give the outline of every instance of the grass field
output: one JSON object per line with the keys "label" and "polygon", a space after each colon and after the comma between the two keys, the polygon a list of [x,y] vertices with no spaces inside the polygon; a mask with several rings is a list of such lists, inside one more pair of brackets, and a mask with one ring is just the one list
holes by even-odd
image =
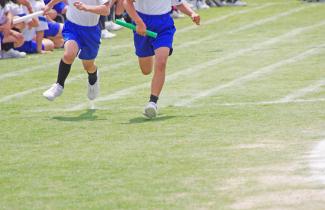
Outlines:
{"label": "grass field", "polygon": [[297,0],[247,0],[249,6],[242,8],[218,8],[201,11],[202,23],[200,27],[193,27],[189,19],[175,20],[178,30],[176,35],[174,55],[169,60],[167,81],[159,102],[160,113],[157,119],[147,120],[142,116],[143,108],[148,99],[151,76],[142,76],[134,56],[131,32],[125,29],[119,32],[116,39],[103,41],[97,63],[101,72],[101,95],[93,105],[88,102],[86,96],[86,77],[79,60],[74,64],[63,95],[54,102],[49,102],[42,97],[42,92],[56,80],[58,62],[62,54],[62,49],[47,55],[28,56],[25,60],[0,60],[0,132],[0,209],[193,209],[263,209],[318,210],[325,209],[325,60],[325,4],[304,4]]}

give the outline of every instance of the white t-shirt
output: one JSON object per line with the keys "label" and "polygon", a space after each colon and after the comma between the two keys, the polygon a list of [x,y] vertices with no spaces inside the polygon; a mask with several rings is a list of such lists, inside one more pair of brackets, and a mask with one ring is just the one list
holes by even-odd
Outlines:
{"label": "white t-shirt", "polygon": [[149,15],[160,15],[165,14],[171,11],[171,7],[177,5],[179,5],[183,3],[183,0],[136,0],[135,4],[135,8],[138,12]]}
{"label": "white t-shirt", "polygon": [[83,26],[94,26],[98,25],[100,15],[88,12],[78,10],[73,4],[75,3],[73,2],[79,1],[87,5],[95,6],[102,5],[110,1],[108,0],[68,0],[68,5],[67,13],[66,15],[68,20],[78,25]]}
{"label": "white t-shirt", "polygon": [[[33,0],[29,0],[29,1],[31,4],[33,11],[34,12],[41,11],[45,6],[45,4],[43,0],[37,0],[39,1]],[[43,31],[48,29],[48,24],[44,16],[40,16],[39,19],[39,25],[40,26],[36,27],[36,31]],[[29,14],[27,7],[24,7],[25,13],[28,14]]]}
{"label": "white t-shirt", "polygon": [[13,16],[15,16],[24,15],[25,13],[25,12],[22,5],[16,4],[12,2],[9,2],[11,3],[7,3],[9,4],[7,5],[10,12]]}
{"label": "white t-shirt", "polygon": [[0,25],[4,24],[5,23],[7,18],[6,19],[6,14],[8,11],[8,9],[7,4],[3,9],[0,5]]}

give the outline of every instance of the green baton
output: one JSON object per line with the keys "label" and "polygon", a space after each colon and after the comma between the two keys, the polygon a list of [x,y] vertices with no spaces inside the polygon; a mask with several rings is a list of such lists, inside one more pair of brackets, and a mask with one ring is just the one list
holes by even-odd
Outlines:
{"label": "green baton", "polygon": [[[136,26],[132,24],[126,22],[118,19],[116,19],[115,22],[117,24],[130,29],[135,31],[136,30]],[[157,37],[157,33],[154,32],[149,30],[146,30],[146,35],[150,37],[155,38]]]}

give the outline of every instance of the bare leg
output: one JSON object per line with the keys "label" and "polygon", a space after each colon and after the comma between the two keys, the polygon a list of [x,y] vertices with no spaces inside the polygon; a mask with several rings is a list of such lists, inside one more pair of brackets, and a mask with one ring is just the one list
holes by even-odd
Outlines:
{"label": "bare leg", "polygon": [[144,57],[138,58],[139,64],[141,70],[144,75],[147,75],[151,73],[153,68],[153,56],[147,56],[149,57]]}
{"label": "bare leg", "polygon": [[70,40],[66,42],[64,46],[64,55],[62,59],[66,64],[72,64],[77,55],[79,51],[79,48],[77,42],[73,40]]}
{"label": "bare leg", "polygon": [[151,94],[158,97],[160,94],[164,84],[165,80],[165,74],[168,56],[169,56],[170,49],[167,47],[162,47],[155,50],[155,69],[154,74],[152,79],[151,88]]}
{"label": "bare leg", "polygon": [[86,72],[87,71],[88,73],[92,73],[96,72],[97,68],[97,66],[95,64],[95,60],[82,60],[83,66]]}

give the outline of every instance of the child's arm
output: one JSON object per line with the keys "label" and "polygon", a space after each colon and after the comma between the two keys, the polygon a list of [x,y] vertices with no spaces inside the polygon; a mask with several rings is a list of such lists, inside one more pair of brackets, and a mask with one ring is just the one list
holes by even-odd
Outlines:
{"label": "child's arm", "polygon": [[131,18],[132,18],[136,25],[136,32],[141,35],[144,36],[146,35],[146,26],[142,19],[141,18],[137,13],[134,6],[133,1],[134,0],[124,0],[123,4],[125,9]]}
{"label": "child's arm", "polygon": [[11,30],[12,26],[12,21],[13,17],[11,13],[9,12],[7,12],[6,15],[6,22],[2,25],[0,25],[0,31],[4,33],[5,34],[9,34]]}
{"label": "child's arm", "polygon": [[176,5],[177,9],[181,11],[183,13],[189,16],[195,24],[200,25],[200,16],[191,9],[188,5],[189,4],[183,3],[182,4]]}
{"label": "child's arm", "polygon": [[110,3],[109,1],[102,5],[95,6],[87,5],[81,2],[78,1],[74,3],[74,6],[78,9],[82,11],[90,12],[93,13],[101,15],[106,16],[109,14],[110,10]]}
{"label": "child's arm", "polygon": [[43,10],[44,10],[44,15],[46,15],[54,6],[55,5],[60,2],[64,0],[52,0],[46,5],[45,6]]}
{"label": "child's arm", "polygon": [[32,14],[33,12],[33,10],[31,4],[28,0],[18,0],[17,2],[22,5],[26,7],[29,13]]}

